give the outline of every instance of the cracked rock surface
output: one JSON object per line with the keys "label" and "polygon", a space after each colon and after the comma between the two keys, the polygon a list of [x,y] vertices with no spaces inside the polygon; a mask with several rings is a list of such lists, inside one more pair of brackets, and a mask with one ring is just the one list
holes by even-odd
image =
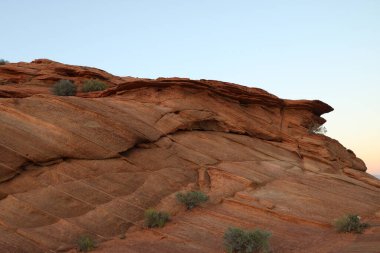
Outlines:
{"label": "cracked rock surface", "polygon": [[[273,252],[380,252],[380,181],[365,172],[367,167],[353,152],[327,136],[310,133],[310,127],[326,121],[320,116],[333,110],[330,106],[320,101],[281,99],[260,89],[216,81],[178,78],[141,79],[128,77],[117,77],[98,69],[67,65],[44,59],[26,63],[0,65],[0,252],[75,252],[76,241],[83,234],[91,235],[99,243],[95,252],[223,252],[223,233],[230,226],[265,229],[272,232],[271,245]],[[102,79],[110,87],[103,92],[83,93],[70,97],[60,97],[49,94],[52,84],[59,79],[70,79],[80,87],[84,79]],[[361,235],[337,234],[331,225],[333,220],[347,213],[357,213],[373,226]],[[209,202],[189,212],[176,202],[175,193],[187,190],[201,190],[210,196]],[[172,213],[172,221],[161,229],[144,229],[142,220],[144,212],[149,206]],[[118,238],[125,233],[124,241]]]}

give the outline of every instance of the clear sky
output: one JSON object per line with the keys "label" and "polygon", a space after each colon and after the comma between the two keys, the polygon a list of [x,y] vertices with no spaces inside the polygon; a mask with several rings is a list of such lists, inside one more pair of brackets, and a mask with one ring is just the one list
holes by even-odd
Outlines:
{"label": "clear sky", "polygon": [[61,1],[45,0],[0,0],[1,22],[0,57],[12,62],[32,60],[38,58],[47,58],[69,64],[92,66],[100,68],[117,75],[155,78],[174,76],[223,80],[262,88],[282,98],[299,99],[320,99],[334,107],[335,111],[325,116],[329,136],[339,140],[345,146],[351,149],[366,162],[370,173],[380,175],[380,0],[279,0],[275,1],[233,0],[67,0]]}

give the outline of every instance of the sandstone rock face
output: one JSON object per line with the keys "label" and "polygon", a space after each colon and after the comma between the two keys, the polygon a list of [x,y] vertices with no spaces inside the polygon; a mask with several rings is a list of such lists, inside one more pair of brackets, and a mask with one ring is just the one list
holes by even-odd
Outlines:
{"label": "sandstone rock face", "polygon": [[[265,229],[272,232],[271,245],[274,252],[380,252],[380,227],[374,226],[361,235],[338,235],[331,226],[332,220],[348,213],[356,213],[372,224],[380,224],[380,181],[367,174],[365,164],[336,140],[308,131],[314,125],[326,122],[320,115],[332,111],[330,106],[320,101],[283,100],[262,90],[217,81],[176,78],[160,78],[155,80],[117,77],[97,69],[67,65],[47,60],[37,60],[31,63],[0,65],[0,252],[75,252],[76,241],[83,234],[92,235],[99,243],[95,252],[223,252],[223,233],[230,226]],[[111,87],[104,91],[69,97],[58,97],[50,94],[50,86],[59,79],[70,79],[80,86],[84,79],[101,79]],[[185,190],[202,190],[211,197],[208,203],[189,212],[176,202],[175,193]],[[173,215],[171,222],[161,229],[144,230],[142,221],[144,210],[150,207],[168,211]],[[117,239],[125,232],[126,240]]]}

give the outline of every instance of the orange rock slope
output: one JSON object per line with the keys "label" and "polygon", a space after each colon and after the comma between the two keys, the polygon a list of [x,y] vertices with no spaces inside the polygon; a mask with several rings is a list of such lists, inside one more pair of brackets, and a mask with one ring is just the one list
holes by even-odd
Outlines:
{"label": "orange rock slope", "polygon": [[[114,76],[99,69],[67,65],[47,60],[36,60],[31,63],[20,63],[0,65],[0,252],[74,252],[78,238],[85,234],[92,236],[99,244],[94,252],[169,252],[223,252],[223,233],[228,227],[261,228],[272,232],[270,243],[273,252],[380,252],[380,181],[366,173],[366,166],[353,152],[327,136],[311,133],[310,128],[325,121],[320,116],[333,110],[329,105],[319,101],[281,99],[262,90],[217,81],[176,78],[143,79]],[[70,97],[60,97],[50,94],[51,85],[59,79],[70,79],[80,87],[84,80],[96,78],[106,82],[110,88],[101,92],[85,93]],[[337,234],[331,224],[334,219],[348,213],[357,213],[373,226],[363,234]],[[188,212],[174,200],[176,192],[186,190],[201,190],[210,196],[209,202]],[[173,218],[163,229],[145,229],[142,222],[144,210],[150,207],[170,212]],[[126,239],[118,239],[125,233]]]}

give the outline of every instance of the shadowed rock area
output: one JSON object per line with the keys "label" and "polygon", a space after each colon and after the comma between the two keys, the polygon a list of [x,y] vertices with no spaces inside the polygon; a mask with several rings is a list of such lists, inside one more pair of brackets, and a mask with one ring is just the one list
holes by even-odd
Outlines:
{"label": "shadowed rock area", "polygon": [[[78,238],[84,234],[91,235],[98,243],[95,252],[129,252],[133,253],[166,252],[223,252],[223,233],[230,226],[265,229],[272,232],[270,243],[273,252],[347,252],[380,252],[380,181],[367,173],[365,163],[334,139],[310,132],[311,127],[325,123],[321,115],[334,109],[320,101],[281,99],[263,90],[218,81],[177,78],[142,79],[129,77],[118,77],[94,68],[67,65],[42,59],[27,63],[0,65],[0,252],[74,252]],[[54,96],[50,90],[53,84],[60,79],[69,79],[80,87],[85,79],[99,79],[108,84],[107,90],[66,97]],[[331,224],[334,219],[349,213],[358,214],[372,226],[362,234],[337,234]],[[190,212],[176,202],[175,193],[185,190],[201,190],[210,196],[210,201]],[[163,229],[148,229],[143,228],[143,213],[149,207],[170,212],[173,219]],[[121,234],[127,235],[124,240],[118,239]]]}

